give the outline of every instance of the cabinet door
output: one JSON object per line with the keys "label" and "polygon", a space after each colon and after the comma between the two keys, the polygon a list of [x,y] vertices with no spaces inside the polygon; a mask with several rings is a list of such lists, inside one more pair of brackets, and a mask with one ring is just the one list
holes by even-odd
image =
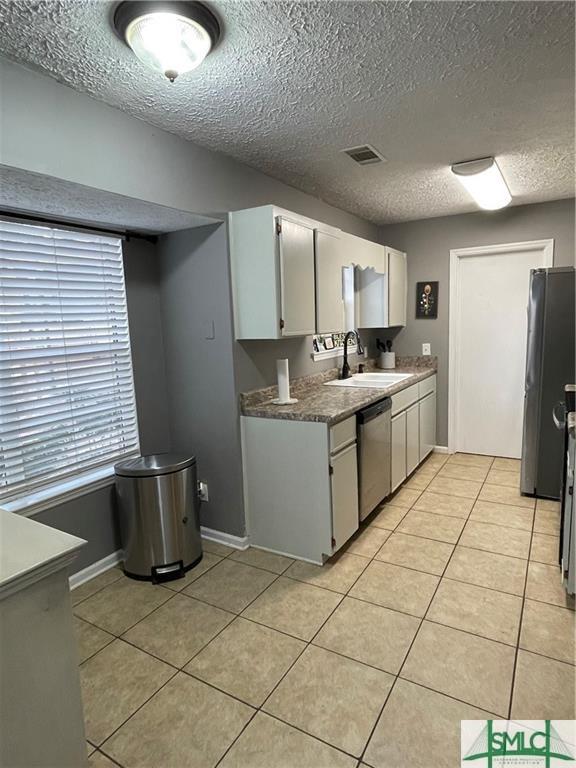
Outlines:
{"label": "cabinet door", "polygon": [[405,479],[407,475],[406,470],[406,411],[391,419],[391,432],[392,436],[391,441],[392,454],[391,459],[391,488],[393,492]]}
{"label": "cabinet door", "polygon": [[388,265],[388,323],[389,327],[406,326],[407,289],[407,258],[405,253],[390,248],[386,248]]}
{"label": "cabinet door", "polygon": [[281,313],[281,336],[297,336],[312,335],[315,331],[314,243],[314,230],[279,216],[279,238]]}
{"label": "cabinet door", "polygon": [[387,296],[388,290],[387,275],[372,268],[365,268],[355,267],[355,296],[357,304],[357,327],[361,329],[388,327],[388,319]]}
{"label": "cabinet door", "polygon": [[342,332],[347,330],[345,326],[345,313],[343,293],[343,263],[341,242],[339,237],[316,229],[315,233],[316,303],[316,333]]}
{"label": "cabinet door", "polygon": [[433,450],[436,443],[436,393],[432,392],[421,400],[419,404],[420,436],[420,462]]}
{"label": "cabinet door", "polygon": [[420,429],[419,404],[416,403],[406,411],[406,474],[409,475],[416,469],[420,461]]}
{"label": "cabinet door", "polygon": [[345,254],[345,263],[349,265],[351,264],[364,268],[372,268],[381,274],[386,272],[386,263],[385,246],[359,237],[351,234],[342,232],[341,238]]}
{"label": "cabinet door", "polygon": [[359,528],[357,456],[356,442],[349,446],[335,455],[331,458],[332,473],[331,478],[332,502],[333,551],[339,549],[353,534]]}

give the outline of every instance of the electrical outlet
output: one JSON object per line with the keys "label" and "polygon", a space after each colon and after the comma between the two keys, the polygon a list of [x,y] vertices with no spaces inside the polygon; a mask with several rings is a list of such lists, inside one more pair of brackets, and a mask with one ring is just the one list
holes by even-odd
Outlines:
{"label": "electrical outlet", "polygon": [[429,343],[423,343],[422,346],[422,354],[423,356],[427,356],[431,355],[431,344]]}
{"label": "electrical outlet", "polygon": [[209,498],[208,483],[200,481],[198,485],[198,495],[200,500],[204,502],[209,502]]}

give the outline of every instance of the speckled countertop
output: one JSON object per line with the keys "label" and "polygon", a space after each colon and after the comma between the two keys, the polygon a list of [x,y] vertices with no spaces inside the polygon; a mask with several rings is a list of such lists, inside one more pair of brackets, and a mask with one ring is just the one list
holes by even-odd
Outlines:
{"label": "speckled countertop", "polygon": [[[408,378],[387,388],[378,388],[325,386],[325,382],[338,378],[338,367],[322,373],[291,381],[291,396],[297,398],[298,402],[294,404],[281,406],[275,405],[270,401],[278,396],[276,385],[240,395],[241,414],[247,416],[302,421],[310,421],[334,424],[352,415],[359,410],[383,398],[393,394],[436,373],[437,369],[437,357],[414,357],[410,358],[398,358],[396,368],[391,372],[413,374]],[[369,363],[365,371],[380,371]]]}

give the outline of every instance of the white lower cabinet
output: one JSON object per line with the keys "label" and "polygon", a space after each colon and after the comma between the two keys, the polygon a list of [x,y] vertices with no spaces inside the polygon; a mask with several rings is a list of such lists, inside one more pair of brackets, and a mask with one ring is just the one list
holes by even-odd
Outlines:
{"label": "white lower cabinet", "polygon": [[432,452],[436,443],[436,392],[434,391],[422,398],[419,404],[420,446],[420,451],[419,460],[422,461]]}
{"label": "white lower cabinet", "polygon": [[356,441],[331,457],[331,489],[332,501],[333,549],[337,551],[355,532],[359,526],[358,487],[358,474]]}
{"label": "white lower cabinet", "polygon": [[436,376],[434,375],[404,389],[392,396],[392,434],[391,487],[393,492],[409,476],[434,448],[436,441]]}
{"label": "white lower cabinet", "polygon": [[391,423],[391,490],[394,491],[403,482],[407,475],[406,452],[406,410],[392,418]]}
{"label": "white lower cabinet", "polygon": [[416,468],[420,462],[420,410],[418,402],[406,410],[406,475],[410,475]]}
{"label": "white lower cabinet", "polygon": [[253,546],[321,564],[346,542],[359,527],[356,433],[356,415],[330,428],[327,424],[255,417],[241,417],[244,469],[244,496],[249,536]]}
{"label": "white lower cabinet", "polygon": [[[320,564],[345,544],[359,527],[359,519],[356,414],[330,427],[326,423],[243,416],[241,420],[244,469],[244,496],[248,533],[252,546]],[[436,427],[436,376],[408,387],[392,396],[391,441],[391,490],[395,491],[434,447]]]}

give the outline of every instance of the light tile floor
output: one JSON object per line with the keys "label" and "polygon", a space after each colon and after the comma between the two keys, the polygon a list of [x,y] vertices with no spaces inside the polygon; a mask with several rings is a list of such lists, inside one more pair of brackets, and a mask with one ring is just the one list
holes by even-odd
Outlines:
{"label": "light tile floor", "polygon": [[322,568],[253,549],[240,552],[206,541],[203,562],[180,580],[160,587],[130,580],[115,568],[72,592],[79,647],[90,765],[95,768],[335,768],[426,768],[458,765],[461,718],[574,719],[574,606],[560,586],[556,561],[559,527],[559,504],[522,497],[517,492],[519,463],[512,460],[460,454],[450,457],[434,453],[387,503],[374,513],[348,546]]}

